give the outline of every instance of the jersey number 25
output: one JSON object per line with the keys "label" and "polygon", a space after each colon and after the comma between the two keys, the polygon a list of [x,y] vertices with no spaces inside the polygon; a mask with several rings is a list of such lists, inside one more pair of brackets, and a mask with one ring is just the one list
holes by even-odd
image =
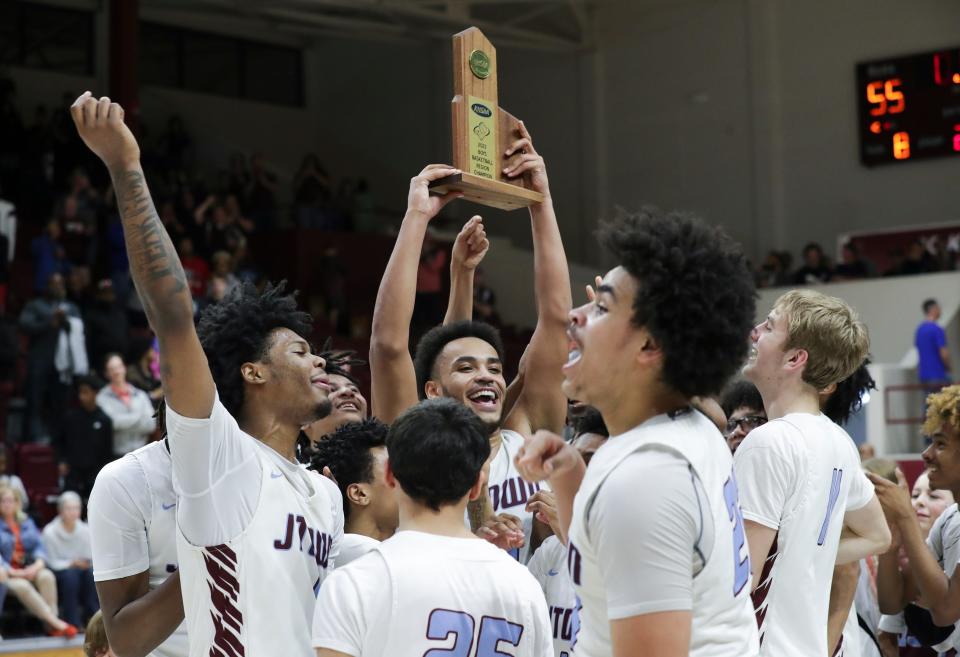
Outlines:
{"label": "jersey number 25", "polygon": [[[430,614],[426,635],[429,640],[446,641],[453,635],[454,642],[451,648],[436,648],[426,651],[422,657],[470,657],[474,641],[475,619],[467,612],[442,609],[435,609]],[[482,616],[476,650],[472,653],[473,657],[510,657],[497,649],[500,642],[504,641],[514,646],[518,646],[524,629],[522,625],[500,618]]]}

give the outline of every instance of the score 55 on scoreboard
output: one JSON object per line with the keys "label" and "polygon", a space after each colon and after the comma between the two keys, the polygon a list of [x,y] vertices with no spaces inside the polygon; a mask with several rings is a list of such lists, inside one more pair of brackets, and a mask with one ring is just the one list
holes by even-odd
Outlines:
{"label": "score 55 on scoreboard", "polygon": [[867,166],[901,162],[934,157],[960,156],[960,47],[921,54],[862,63],[856,66],[861,162]]}

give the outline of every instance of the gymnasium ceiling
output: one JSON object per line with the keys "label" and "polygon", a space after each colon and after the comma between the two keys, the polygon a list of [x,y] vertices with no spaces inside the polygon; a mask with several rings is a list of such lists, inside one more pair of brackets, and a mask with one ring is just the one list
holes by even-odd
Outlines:
{"label": "gymnasium ceiling", "polygon": [[232,22],[241,21],[270,30],[299,35],[305,38],[331,36],[382,41],[421,41],[427,39],[449,39],[452,34],[470,25],[478,26],[497,45],[553,51],[575,51],[592,47],[592,9],[600,0],[248,0],[142,0],[143,9],[215,19],[219,16]]}

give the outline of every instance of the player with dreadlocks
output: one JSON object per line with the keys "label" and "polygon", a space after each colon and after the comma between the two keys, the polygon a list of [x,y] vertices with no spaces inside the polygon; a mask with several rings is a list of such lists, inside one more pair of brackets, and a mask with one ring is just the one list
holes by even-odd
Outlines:
{"label": "player with dreadlocks", "polygon": [[332,339],[328,338],[319,355],[324,359],[329,388],[329,397],[332,409],[329,415],[305,427],[301,439],[301,462],[309,462],[309,456],[302,450],[310,445],[314,446],[321,440],[347,423],[363,421],[368,418],[368,403],[361,391],[360,380],[352,373],[352,368],[366,365],[366,361],[358,358],[354,350],[335,350],[332,346]]}
{"label": "player with dreadlocks", "polygon": [[[70,109],[82,140],[108,167],[117,197],[132,277],[148,318],[160,344],[162,382],[167,406],[166,420],[176,502],[177,553],[190,656],[310,654],[310,629],[317,591],[335,557],[342,537],[343,517],[339,492],[332,482],[297,465],[295,447],[301,428],[331,413],[324,359],[312,353],[307,338],[313,325],[308,314],[298,311],[294,295],[285,294],[283,283],[259,293],[251,284],[240,286],[202,315],[198,328],[194,327],[192,300],[180,260],[155,209],[142,170],[138,143],[123,122],[124,110],[108,98],[94,99],[88,91]],[[144,634],[163,634],[155,614],[144,613],[131,619]]]}

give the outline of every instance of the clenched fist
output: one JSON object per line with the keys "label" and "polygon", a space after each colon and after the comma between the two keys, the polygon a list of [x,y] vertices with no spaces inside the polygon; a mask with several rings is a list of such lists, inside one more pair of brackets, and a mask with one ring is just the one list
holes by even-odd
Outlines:
{"label": "clenched fist", "polygon": [[90,92],[86,92],[75,101],[70,110],[79,134],[85,143],[104,163],[111,170],[138,164],[140,156],[140,150],[135,138],[124,122],[124,111],[118,103],[113,103],[107,96],[96,100]]}

